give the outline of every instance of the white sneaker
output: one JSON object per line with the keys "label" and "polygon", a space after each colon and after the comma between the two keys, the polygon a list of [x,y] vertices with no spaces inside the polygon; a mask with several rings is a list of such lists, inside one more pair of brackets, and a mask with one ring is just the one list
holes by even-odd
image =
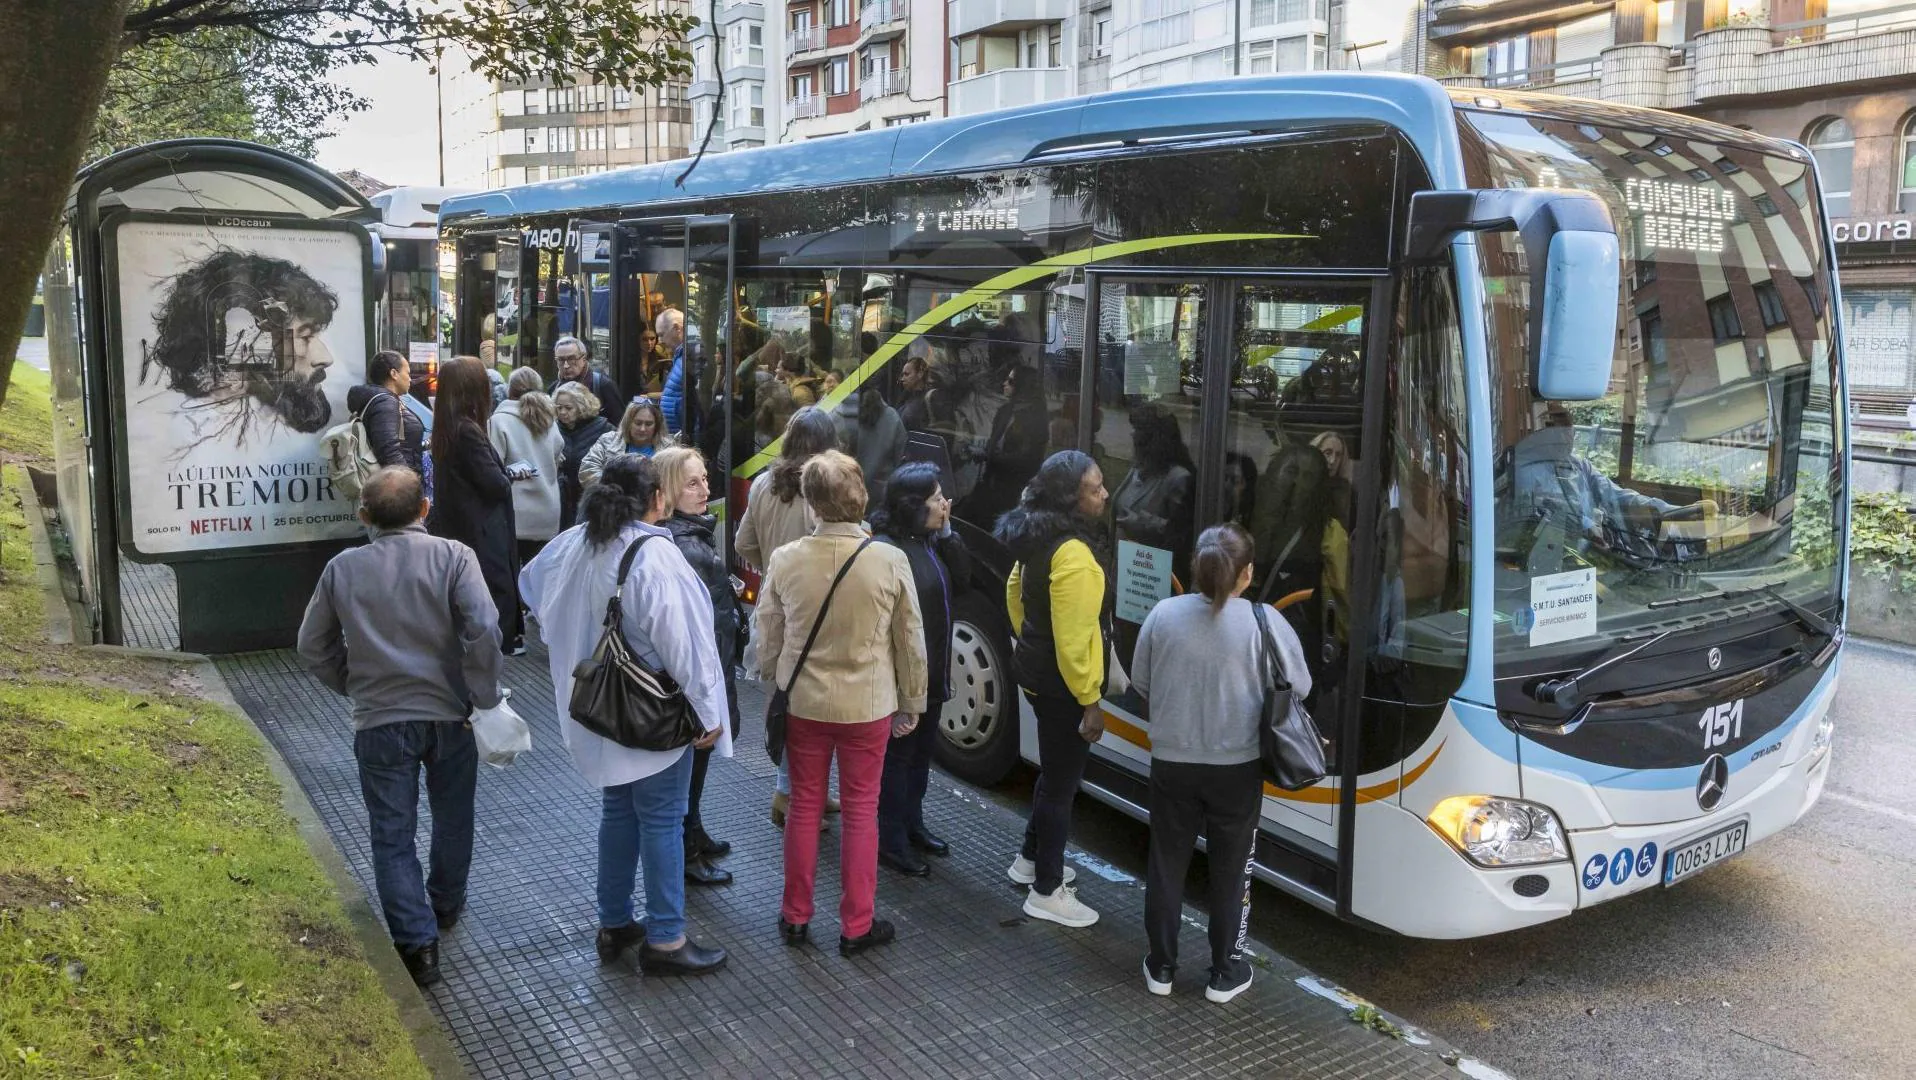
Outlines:
{"label": "white sneaker", "polygon": [[1248,989],[1252,980],[1252,968],[1245,963],[1241,982],[1235,982],[1231,976],[1213,971],[1205,992],[1207,1000],[1214,1003],[1227,1003]]}
{"label": "white sneaker", "polygon": [[[1019,854],[1013,861],[1007,870],[1007,876],[1013,883],[1030,886],[1036,882],[1036,872],[1035,863]],[[1075,870],[1067,864],[1063,870],[1062,879],[1065,884],[1073,883],[1076,877]]]}
{"label": "white sneaker", "polygon": [[1034,887],[1028,894],[1022,909],[1026,915],[1074,928],[1088,927],[1098,922],[1099,914],[1077,899],[1075,889],[1068,885],[1061,885],[1052,895],[1045,896],[1036,892]]}
{"label": "white sneaker", "polygon": [[[1173,969],[1166,968],[1154,973],[1148,954],[1142,962],[1143,974],[1149,993],[1159,996],[1170,996],[1173,991]],[[1158,978],[1162,974],[1162,979]]]}

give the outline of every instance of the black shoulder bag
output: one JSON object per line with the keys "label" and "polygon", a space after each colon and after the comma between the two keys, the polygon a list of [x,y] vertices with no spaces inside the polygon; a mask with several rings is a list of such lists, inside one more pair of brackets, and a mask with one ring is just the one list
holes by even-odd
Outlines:
{"label": "black shoulder bag", "polygon": [[1260,666],[1265,692],[1259,723],[1259,736],[1262,764],[1267,777],[1280,787],[1294,792],[1311,786],[1328,776],[1324,742],[1316,725],[1300,697],[1285,678],[1266,624],[1263,604],[1252,602],[1253,614],[1258,627]]}
{"label": "black shoulder bag", "polygon": [[665,672],[657,671],[631,651],[621,629],[623,588],[639,548],[656,535],[647,533],[634,540],[624,554],[619,567],[617,588],[608,602],[602,636],[593,652],[575,666],[569,705],[570,716],[589,731],[628,748],[662,752],[689,746],[704,734],[680,686]]}
{"label": "black shoulder bag", "polygon": [[767,756],[775,765],[781,762],[786,739],[789,710],[789,694],[803,668],[822,627],[833,595],[860,554],[874,541],[867,537],[841,566],[827,591],[817,616],[785,686],[776,688],[768,701],[765,718]]}

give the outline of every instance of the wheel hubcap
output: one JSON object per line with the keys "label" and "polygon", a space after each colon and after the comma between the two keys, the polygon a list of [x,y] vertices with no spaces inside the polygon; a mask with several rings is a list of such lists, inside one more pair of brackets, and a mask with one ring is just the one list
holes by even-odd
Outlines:
{"label": "wheel hubcap", "polygon": [[996,731],[1004,709],[1008,679],[986,635],[973,624],[958,620],[953,626],[950,671],[953,697],[941,714],[943,737],[960,749],[977,750],[984,746]]}

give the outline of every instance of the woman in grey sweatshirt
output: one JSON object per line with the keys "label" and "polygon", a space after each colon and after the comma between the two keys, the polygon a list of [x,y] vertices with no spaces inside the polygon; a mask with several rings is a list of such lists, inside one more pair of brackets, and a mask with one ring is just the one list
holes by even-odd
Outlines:
{"label": "woman in grey sweatshirt", "polygon": [[1251,602],[1240,596],[1252,582],[1253,545],[1249,534],[1233,523],[1207,529],[1198,539],[1192,563],[1195,592],[1161,601],[1148,615],[1141,628],[1132,663],[1133,687],[1147,699],[1152,756],[1149,807],[1151,828],[1145,918],[1150,950],[1144,961],[1144,976],[1152,994],[1169,995],[1175,971],[1184,877],[1200,830],[1208,838],[1212,961],[1206,995],[1213,1002],[1230,1001],[1250,985],[1251,970],[1243,955],[1250,903],[1250,864],[1261,809],[1263,778],[1258,725],[1267,688],[1261,674],[1260,649],[1271,648],[1284,675],[1300,695],[1308,695],[1312,683],[1298,639],[1283,618],[1266,617],[1270,636],[1263,642]]}

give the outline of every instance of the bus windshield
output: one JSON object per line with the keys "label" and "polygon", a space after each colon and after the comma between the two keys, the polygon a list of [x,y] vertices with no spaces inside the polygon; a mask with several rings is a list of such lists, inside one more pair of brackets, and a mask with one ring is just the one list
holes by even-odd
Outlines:
{"label": "bus windshield", "polygon": [[1480,238],[1488,305],[1495,443],[1498,664],[1530,672],[1624,639],[1709,626],[1791,601],[1821,609],[1837,590],[1836,508],[1842,504],[1841,428],[1834,407],[1837,373],[1820,200],[1807,161],[1660,133],[1501,112],[1465,111],[1466,126],[1482,138],[1473,182],[1502,187],[1569,187],[1596,192],[1610,204],[1623,252],[1619,329],[1608,393],[1594,402],[1540,400],[1530,391],[1528,266],[1513,233]]}

